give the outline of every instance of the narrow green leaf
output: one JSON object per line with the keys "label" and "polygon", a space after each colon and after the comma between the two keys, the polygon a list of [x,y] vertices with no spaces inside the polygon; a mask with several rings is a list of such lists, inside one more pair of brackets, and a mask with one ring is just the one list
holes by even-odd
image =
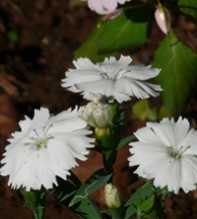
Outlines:
{"label": "narrow green leaf", "polygon": [[142,205],[139,205],[139,208],[141,212],[145,213],[149,212],[152,208],[154,204],[155,199],[155,195],[154,194],[152,195],[144,201],[140,204]]}
{"label": "narrow green leaf", "polygon": [[136,214],[147,212],[153,207],[154,203],[154,188],[151,183],[146,183],[146,184],[137,190],[131,197],[124,206],[127,207],[127,208],[125,216],[125,219],[128,219]]}
{"label": "narrow green leaf", "polygon": [[76,212],[80,214],[80,216],[81,216],[85,219],[102,219],[101,215],[98,209],[97,208],[89,198],[84,198],[86,199],[83,199],[78,207],[74,209]]}
{"label": "narrow green leaf", "polygon": [[105,209],[101,211],[103,214],[107,215],[112,219],[122,219],[123,217],[124,209],[120,207],[121,208],[111,208]]}
{"label": "narrow green leaf", "polygon": [[78,189],[75,195],[71,201],[69,205],[70,206],[72,206],[80,202],[84,199],[86,199],[89,195],[90,194],[94,192],[103,186],[110,180],[111,176],[111,174],[105,175],[104,176],[102,171],[97,171],[97,172],[93,174],[89,180]]}
{"label": "narrow green leaf", "polygon": [[67,180],[66,181],[60,178],[57,178],[57,182],[58,184],[57,186],[53,188],[52,192],[53,192],[59,204],[63,202],[68,204],[74,195],[77,190],[81,185],[81,183],[77,177],[71,171],[71,174]]}
{"label": "narrow green leaf", "polygon": [[179,0],[178,4],[180,8],[180,10],[186,14],[187,14],[195,18],[196,20],[197,18],[197,0]]}
{"label": "narrow green leaf", "polygon": [[128,144],[132,141],[136,140],[136,139],[134,135],[130,135],[130,136],[124,138],[120,140],[120,141],[117,147],[117,150],[121,149],[123,147]]}
{"label": "narrow green leaf", "polygon": [[148,182],[146,183],[133,194],[130,199],[126,202],[125,206],[129,206],[133,204],[140,203],[142,199],[143,200],[146,199],[148,197],[152,196],[152,195],[154,192],[154,188],[152,184]]}
{"label": "narrow green leaf", "polygon": [[45,193],[41,191],[28,191],[28,192],[24,190],[20,190],[21,194],[23,197],[25,204],[25,206],[31,209],[34,209],[40,206],[43,206],[44,205]]}
{"label": "narrow green leaf", "polygon": [[158,81],[163,89],[162,96],[164,105],[170,114],[180,113],[184,106],[190,94],[193,90],[195,84],[197,80],[197,56],[191,49],[187,47],[180,41],[177,38],[173,32],[170,32],[166,37],[160,44],[155,54],[154,61],[154,66],[161,69],[160,73],[156,80]]}

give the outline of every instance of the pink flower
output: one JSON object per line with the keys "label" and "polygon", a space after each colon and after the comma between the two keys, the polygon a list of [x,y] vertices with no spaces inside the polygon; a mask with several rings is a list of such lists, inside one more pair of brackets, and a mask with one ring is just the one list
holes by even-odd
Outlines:
{"label": "pink flower", "polygon": [[127,1],[131,1],[129,0],[88,0],[88,5],[90,9],[98,13],[99,14],[104,15],[112,13],[117,10],[118,4],[123,4]]}

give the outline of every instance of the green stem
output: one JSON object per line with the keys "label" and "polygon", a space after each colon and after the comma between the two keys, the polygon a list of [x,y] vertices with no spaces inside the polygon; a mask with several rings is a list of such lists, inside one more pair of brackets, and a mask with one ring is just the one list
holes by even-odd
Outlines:
{"label": "green stem", "polygon": [[45,191],[28,191],[22,190],[20,191],[23,197],[25,204],[25,206],[32,210],[32,211],[34,215],[34,219],[44,219],[44,213],[45,207],[44,209],[45,203]]}
{"label": "green stem", "polygon": [[137,219],[141,219],[141,213],[138,209],[137,212]]}
{"label": "green stem", "polygon": [[107,172],[111,173],[113,170],[113,165],[116,159],[117,151],[115,150],[111,150],[109,151],[105,151],[101,154],[103,154],[103,160],[104,166]]}
{"label": "green stem", "polygon": [[45,207],[42,206],[38,207],[33,210],[34,218],[35,219],[44,219],[44,208]]}

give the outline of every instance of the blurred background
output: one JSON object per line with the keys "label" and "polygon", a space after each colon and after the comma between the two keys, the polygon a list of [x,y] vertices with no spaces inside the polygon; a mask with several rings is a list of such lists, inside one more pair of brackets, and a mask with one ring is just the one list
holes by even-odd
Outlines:
{"label": "blurred background", "polygon": [[[74,57],[74,53],[87,38],[97,21],[97,15],[89,10],[86,5],[77,0],[0,0],[0,151],[2,155],[6,141],[12,131],[17,128],[17,121],[23,118],[24,114],[31,116],[34,109],[43,106],[48,107],[52,113],[56,113],[71,106],[72,107],[83,104],[83,100],[77,95],[67,92],[61,87],[60,82],[64,76],[67,69],[72,66],[72,61]],[[0,179],[0,219],[7,219],[32,218],[31,212],[25,208],[17,192],[13,192],[6,186],[7,182],[6,179]],[[176,195],[167,199],[165,205],[167,219],[183,219],[181,218],[193,219],[197,219],[197,193],[193,192],[187,196],[183,194]],[[117,161],[114,168],[116,175],[115,182],[126,199],[136,188],[142,184],[127,168],[127,160],[128,148],[126,147],[119,153]],[[135,62],[147,64],[151,63],[154,51],[160,41],[164,36],[157,26],[154,20],[149,30],[150,37],[148,43],[134,49],[127,49],[123,54],[131,54]],[[180,28],[177,32],[178,36],[185,41],[185,43],[195,51],[197,51],[197,29],[193,20],[175,14],[172,18],[174,27],[179,24]],[[131,102],[123,106],[128,114],[127,128],[123,131],[125,136],[143,125],[145,120],[154,117],[154,110],[145,103],[142,107],[144,113],[131,116]],[[102,166],[101,156],[94,151],[87,162],[83,163],[81,167],[74,172],[84,181],[92,172]],[[47,219],[57,218],[72,219],[77,219],[78,217],[72,214],[68,209],[59,207],[49,194],[46,215]],[[184,109],[184,114],[194,119],[197,118],[197,107],[196,94],[194,92]],[[97,204],[102,206],[102,190],[94,195],[93,200],[96,196]],[[138,113],[140,108],[135,108]],[[158,100],[154,104],[160,104]]]}

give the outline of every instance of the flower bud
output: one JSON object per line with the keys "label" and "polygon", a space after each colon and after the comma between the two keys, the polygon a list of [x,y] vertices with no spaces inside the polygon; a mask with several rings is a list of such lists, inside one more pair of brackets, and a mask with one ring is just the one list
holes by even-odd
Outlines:
{"label": "flower bud", "polygon": [[85,106],[81,108],[81,118],[85,120],[89,125],[95,128],[101,128],[101,129],[109,127],[113,124],[113,119],[114,115],[112,107],[108,104],[104,104],[98,101],[94,101],[89,103]]}
{"label": "flower bud", "polygon": [[121,202],[118,190],[117,189],[112,183],[110,183],[106,185],[104,190],[105,196],[105,200],[107,207],[112,208],[119,208],[121,206]]}
{"label": "flower bud", "polygon": [[158,26],[163,33],[166,34],[170,31],[171,25],[171,20],[170,15],[167,9],[162,6],[163,5],[158,5],[157,9],[155,11],[155,19]]}
{"label": "flower bud", "polygon": [[108,128],[95,128],[95,134],[97,139],[101,140],[106,137],[109,137],[111,133],[110,134],[110,129]]}

